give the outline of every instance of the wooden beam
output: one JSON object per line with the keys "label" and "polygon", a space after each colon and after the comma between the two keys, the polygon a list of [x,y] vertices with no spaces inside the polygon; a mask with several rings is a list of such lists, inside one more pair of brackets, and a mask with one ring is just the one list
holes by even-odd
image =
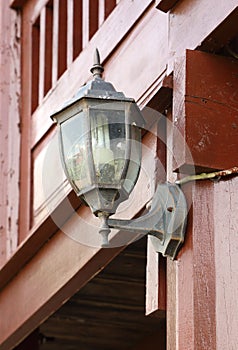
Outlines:
{"label": "wooden beam", "polygon": [[147,250],[146,287],[146,308],[145,312],[146,316],[157,316],[157,313],[161,318],[161,310],[166,310],[166,262],[164,258],[159,254],[155,250],[148,236]]}
{"label": "wooden beam", "polygon": [[167,12],[173,8],[179,0],[156,0],[156,8],[164,12]]}
{"label": "wooden beam", "polygon": [[[238,120],[236,114],[238,103],[235,97],[238,89],[238,83],[236,77],[238,73],[238,65],[237,61],[226,57],[218,56],[196,51],[187,50],[186,57],[180,60],[174,71],[174,104],[173,117],[177,130],[174,137],[174,157],[177,161],[173,168],[185,172],[191,172],[190,167],[194,167],[197,172],[205,171],[211,169],[225,169],[238,165],[238,156],[237,152],[238,142]],[[178,131],[184,136],[184,144],[177,142],[178,138]]]}

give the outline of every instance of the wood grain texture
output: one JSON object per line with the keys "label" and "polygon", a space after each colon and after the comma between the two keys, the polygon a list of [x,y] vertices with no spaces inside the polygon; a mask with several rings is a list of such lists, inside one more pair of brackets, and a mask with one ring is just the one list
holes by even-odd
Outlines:
{"label": "wood grain texture", "polygon": [[237,97],[238,85],[236,77],[238,73],[238,63],[234,60],[230,58],[213,55],[202,52],[188,50],[184,59],[180,59],[178,64],[175,68],[174,82],[175,86],[174,105],[174,119],[175,125],[184,137],[184,144],[178,144],[176,134],[174,138],[174,147],[175,157],[178,164],[174,164],[174,169],[178,168],[182,171],[189,171],[189,166],[194,164],[196,171],[200,172],[204,170],[213,169],[225,169],[235,166],[238,162],[237,148],[238,132],[238,103]]}
{"label": "wood grain texture", "polygon": [[5,34],[0,36],[0,133],[0,267],[4,264],[16,248],[18,240],[18,220],[19,198],[19,189],[18,185],[19,179],[19,164],[20,142],[20,102],[19,98],[20,92],[20,19],[19,15],[13,11],[9,9],[7,2],[1,2],[0,7],[0,31]]}
{"label": "wood grain texture", "polygon": [[[146,286],[146,299],[145,312],[147,316],[155,316],[161,312],[161,310],[166,310],[166,262],[164,258],[159,254],[155,251],[150,237],[148,237],[147,247]],[[160,117],[158,121],[155,124],[153,129],[155,141],[156,149],[156,156],[155,181],[154,185],[156,189],[157,183],[166,181],[166,145],[166,126],[167,122],[165,117]],[[149,109],[150,114],[154,113],[154,117],[159,116],[159,113],[154,110],[153,111]],[[156,95],[153,99],[156,100]],[[160,106],[157,104],[157,108]],[[169,96],[169,90],[168,93]]]}
{"label": "wood grain texture", "polygon": [[237,238],[238,228],[238,219],[237,215],[238,209],[238,199],[237,195],[238,181],[238,176],[227,181],[221,181],[215,185],[214,200],[214,206],[215,218],[214,222],[215,230],[215,239],[214,237],[215,251],[216,281],[216,296],[215,300],[216,304],[216,328],[217,336],[216,343],[217,349],[234,350],[236,349],[238,341],[237,327],[238,321],[238,305],[237,301],[238,279],[237,257],[238,255],[238,242]]}
{"label": "wood grain texture", "polygon": [[214,239],[215,232],[214,227],[214,184],[210,182],[196,184],[186,189],[187,198],[192,195],[193,206],[190,211],[185,243],[180,252],[176,264],[176,325],[177,334],[176,341],[176,348],[186,350],[199,349],[203,350],[216,348],[216,307],[215,300],[216,296],[215,279],[215,272]]}

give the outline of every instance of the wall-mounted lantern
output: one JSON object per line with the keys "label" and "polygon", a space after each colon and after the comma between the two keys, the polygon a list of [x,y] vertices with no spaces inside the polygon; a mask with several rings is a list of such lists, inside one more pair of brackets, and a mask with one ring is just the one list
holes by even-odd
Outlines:
{"label": "wall-mounted lantern", "polygon": [[96,49],[94,64],[91,70],[94,78],[81,88],[74,98],[64,105],[62,109],[50,116],[58,124],[61,158],[65,174],[75,192],[91,209],[94,214],[103,221],[99,232],[102,236],[102,246],[108,246],[108,237],[111,228],[123,229],[123,231],[129,231],[152,235],[155,249],[164,255],[174,258],[184,238],[187,211],[185,198],[179,186],[170,184],[159,185],[153,199],[149,212],[141,217],[133,220],[123,220],[109,219],[110,215],[114,214],[119,204],[127,199],[136,184],[140,169],[141,161],[141,129],[144,124],[144,119],[134,99],[125,97],[123,93],[116,91],[110,82],[105,82],[102,78],[103,67],[100,63],[99,51]]}

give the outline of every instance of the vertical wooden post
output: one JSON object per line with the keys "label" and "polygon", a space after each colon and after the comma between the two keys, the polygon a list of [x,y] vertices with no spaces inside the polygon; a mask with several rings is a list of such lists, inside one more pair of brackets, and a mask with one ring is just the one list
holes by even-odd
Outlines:
{"label": "vertical wooden post", "polygon": [[216,277],[216,294],[215,298],[216,306],[216,336],[217,350],[222,349],[236,349],[238,342],[238,334],[237,330],[238,318],[238,305],[237,301],[238,281],[237,255],[238,249],[238,241],[237,237],[238,229],[238,221],[237,217],[238,209],[238,198],[237,194],[238,182],[238,177],[215,184],[214,193],[214,211],[215,215],[214,222],[214,229],[215,233],[214,238]]}
{"label": "vertical wooden post", "polygon": [[[161,310],[166,310],[166,260],[155,251],[150,239],[148,236],[147,246],[147,250],[146,287],[146,310],[145,312],[147,316],[152,316],[161,315]],[[155,159],[156,163],[155,174],[155,178],[154,187],[160,181],[165,181],[166,176],[165,172],[166,164],[166,148],[165,144],[166,138],[166,118],[162,116],[156,125],[153,130],[156,144],[156,152]],[[159,113],[156,112],[158,118]]]}
{"label": "vertical wooden post", "polygon": [[[237,341],[237,334],[235,330],[237,323],[237,316],[233,317],[237,312],[237,306],[235,294],[238,284],[238,274],[235,268],[238,245],[233,235],[238,229],[238,222],[234,219],[238,208],[237,198],[234,194],[234,187],[238,182],[236,178],[231,180],[215,183],[208,180],[188,184],[183,186],[190,208],[185,242],[175,262],[168,261],[167,278],[167,344],[168,350],[185,350],[230,349],[235,348]],[[189,170],[190,161],[193,157],[195,169],[204,169],[224,168],[229,162],[236,161],[236,153],[233,158],[234,150],[238,148],[238,140],[236,136],[237,108],[237,100],[233,99],[237,92],[237,82],[234,78],[234,73],[238,68],[237,63],[227,58],[190,51],[174,68],[173,121],[177,128],[183,135],[185,141],[178,147],[174,147],[174,153],[175,161],[179,159],[173,170],[180,168]],[[222,147],[221,152],[214,156],[214,150]],[[188,159],[188,150],[191,150],[192,158]],[[227,110],[225,122],[223,110]],[[177,145],[177,137],[173,141]],[[205,149],[206,155],[202,156]],[[229,157],[232,149],[232,157]]]}
{"label": "vertical wooden post", "polygon": [[31,103],[32,99],[32,89],[31,85],[32,77],[32,63],[31,59],[32,51],[32,24],[27,8],[24,8],[22,14],[22,62],[24,62],[22,65],[22,91],[24,91],[24,99],[22,99],[21,118],[21,150],[20,185],[20,190],[21,196],[20,196],[19,235],[19,241],[21,242],[27,235],[29,231],[30,221],[30,203],[31,199],[30,195],[31,191],[31,185],[30,181],[31,177],[31,153],[30,148],[31,140],[30,136],[31,124],[31,115],[32,107]]}

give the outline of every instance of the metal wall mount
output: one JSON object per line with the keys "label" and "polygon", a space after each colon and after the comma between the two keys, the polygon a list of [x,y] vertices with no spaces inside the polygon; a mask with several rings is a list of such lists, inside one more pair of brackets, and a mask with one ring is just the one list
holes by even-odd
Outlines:
{"label": "metal wall mount", "polygon": [[156,251],[166,257],[170,257],[174,261],[180,247],[184,241],[187,218],[187,206],[185,197],[179,186],[175,184],[165,183],[163,184],[159,184],[153,197],[150,208],[148,213],[138,218],[131,220],[109,219],[104,223],[104,227],[102,228],[100,233],[111,228],[141,234],[147,234],[151,236],[152,243]]}

